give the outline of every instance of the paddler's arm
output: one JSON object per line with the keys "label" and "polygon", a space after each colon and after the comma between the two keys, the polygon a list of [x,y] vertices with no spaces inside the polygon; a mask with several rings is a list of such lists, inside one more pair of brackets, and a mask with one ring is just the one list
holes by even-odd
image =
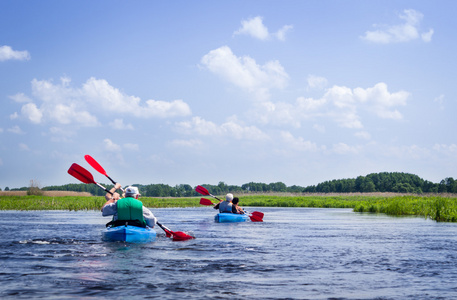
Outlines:
{"label": "paddler's arm", "polygon": [[[110,189],[110,193],[106,193],[105,198],[108,201],[114,198],[114,195],[115,191],[121,188],[121,184],[117,183],[116,183],[114,187]],[[119,198],[119,194],[117,194],[118,196],[118,200]]]}
{"label": "paddler's arm", "polygon": [[116,190],[121,188],[121,184],[117,183],[116,183],[114,187],[110,189],[110,192],[112,193],[106,193],[105,198],[107,200],[105,204],[102,206],[101,211],[103,211],[103,208],[107,205],[113,203],[121,198],[119,194],[115,192]]}
{"label": "paddler's arm", "polygon": [[103,213],[103,208],[107,205],[114,203],[118,200],[120,199],[120,195],[118,193],[114,192],[111,198],[102,206],[101,210]]}

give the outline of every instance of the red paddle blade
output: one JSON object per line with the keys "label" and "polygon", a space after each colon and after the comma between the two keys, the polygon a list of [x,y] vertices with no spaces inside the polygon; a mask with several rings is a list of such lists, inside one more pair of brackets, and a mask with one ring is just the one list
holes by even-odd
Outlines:
{"label": "red paddle blade", "polygon": [[256,211],[252,212],[252,215],[254,215],[259,218],[262,219],[263,219],[264,215],[264,213]]}
{"label": "red paddle blade", "polygon": [[74,162],[68,170],[68,174],[72,175],[74,177],[84,183],[89,184],[96,184],[91,173],[79,165],[75,163]]}
{"label": "red paddle blade", "polygon": [[107,176],[107,174],[106,172],[100,164],[94,159],[89,155],[85,155],[85,160],[96,170],[102,174],[106,176]]}
{"label": "red paddle blade", "polygon": [[209,191],[205,188],[202,186],[198,185],[195,190],[199,193],[203,195],[210,195]]}
{"label": "red paddle blade", "polygon": [[200,200],[200,204],[202,205],[211,206],[209,205],[214,205],[211,201],[211,200],[205,198],[201,198]]}
{"label": "red paddle blade", "polygon": [[253,212],[249,215],[251,216],[249,216],[252,222],[263,222],[263,219],[264,213],[256,211]]}
{"label": "red paddle blade", "polygon": [[263,222],[263,219],[258,217],[259,216],[253,215],[251,215],[249,216],[252,222]]}
{"label": "red paddle blade", "polygon": [[173,232],[173,240],[176,241],[182,241],[191,239],[195,239],[195,237],[187,234],[183,232],[179,231],[177,232]]}

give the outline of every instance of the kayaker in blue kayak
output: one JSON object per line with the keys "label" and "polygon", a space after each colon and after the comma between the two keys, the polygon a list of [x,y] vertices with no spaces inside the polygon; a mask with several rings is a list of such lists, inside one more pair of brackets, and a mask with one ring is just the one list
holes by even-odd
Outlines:
{"label": "kayaker in blue kayak", "polygon": [[243,208],[238,205],[239,201],[239,198],[238,197],[234,197],[232,201],[233,208],[234,206],[236,210],[237,215],[238,214],[245,214],[244,210],[243,209]]}
{"label": "kayaker in blue kayak", "polygon": [[[121,224],[125,221],[131,225],[145,226],[154,227],[157,222],[157,220],[151,211],[147,208],[143,206],[142,202],[138,199],[140,195],[138,188],[133,186],[129,186],[124,190],[125,198],[117,199],[114,192],[112,198],[111,194],[107,194],[110,198],[101,208],[102,216],[113,216],[112,222]],[[121,188],[121,184],[117,183],[112,189],[116,190]]]}
{"label": "kayaker in blue kayak", "polygon": [[229,193],[226,196],[226,200],[224,201],[222,200],[213,207],[215,209],[219,209],[219,212],[222,213],[237,213],[237,210],[235,205],[233,205],[232,200],[234,199],[233,194]]}

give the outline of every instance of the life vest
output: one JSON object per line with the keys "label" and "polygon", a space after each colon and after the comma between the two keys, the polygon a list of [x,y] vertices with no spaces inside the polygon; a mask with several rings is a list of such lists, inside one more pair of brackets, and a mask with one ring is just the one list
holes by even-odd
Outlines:
{"label": "life vest", "polygon": [[219,212],[222,213],[232,213],[232,203],[227,201],[224,201],[220,203],[219,208]]}
{"label": "life vest", "polygon": [[117,212],[118,220],[138,220],[141,224],[146,225],[146,223],[143,216],[143,206],[142,202],[134,198],[130,197],[126,197],[121,199],[117,201]]}

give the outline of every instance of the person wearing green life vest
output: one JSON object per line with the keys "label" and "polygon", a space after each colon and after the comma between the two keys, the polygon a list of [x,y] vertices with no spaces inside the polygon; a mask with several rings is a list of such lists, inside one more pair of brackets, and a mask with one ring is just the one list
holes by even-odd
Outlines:
{"label": "person wearing green life vest", "polygon": [[122,186],[118,183],[116,183],[113,189],[114,189],[113,194],[107,194],[106,198],[108,201],[101,207],[102,216],[114,216],[111,222],[114,226],[127,224],[141,227],[148,226],[153,228],[157,222],[157,219],[149,209],[143,206],[142,202],[138,199],[140,195],[138,188],[133,186],[129,186],[124,190],[125,196],[124,198],[120,198],[119,194],[114,192]]}

